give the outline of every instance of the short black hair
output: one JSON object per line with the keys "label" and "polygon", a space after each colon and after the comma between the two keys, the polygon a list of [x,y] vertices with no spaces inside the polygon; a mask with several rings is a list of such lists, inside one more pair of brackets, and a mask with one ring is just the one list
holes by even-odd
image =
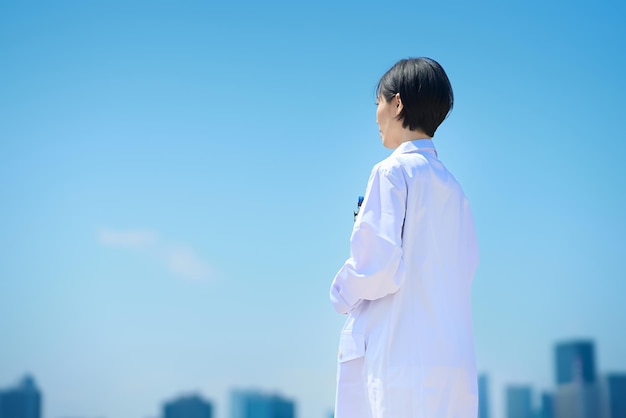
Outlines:
{"label": "short black hair", "polygon": [[399,93],[403,108],[397,119],[402,121],[403,127],[412,130],[420,130],[432,138],[436,130],[452,110],[454,99],[452,88],[447,75],[439,63],[429,58],[421,57],[400,60],[382,76],[377,86],[376,91],[377,98],[383,98],[388,102],[392,100],[395,95]]}

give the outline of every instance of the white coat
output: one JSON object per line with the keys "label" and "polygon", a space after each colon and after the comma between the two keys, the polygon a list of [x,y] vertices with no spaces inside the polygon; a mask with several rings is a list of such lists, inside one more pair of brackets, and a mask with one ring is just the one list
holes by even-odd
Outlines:
{"label": "white coat", "polygon": [[335,310],[348,315],[340,337],[338,376],[335,418],[476,418],[478,399],[471,312],[470,288],[478,260],[478,253],[473,220],[469,204],[459,184],[438,159],[432,140],[415,140],[403,143],[387,158],[373,168],[361,208],[355,222],[350,242],[351,255],[332,281],[330,297]]}

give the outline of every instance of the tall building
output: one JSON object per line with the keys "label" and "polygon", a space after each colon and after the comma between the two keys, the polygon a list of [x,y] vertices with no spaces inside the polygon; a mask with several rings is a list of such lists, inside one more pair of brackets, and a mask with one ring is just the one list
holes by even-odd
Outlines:
{"label": "tall building", "polygon": [[594,345],[592,341],[586,340],[573,341],[558,343],[555,349],[556,384],[559,385],[575,382],[581,382],[588,383],[595,382],[596,378],[595,359]]}
{"label": "tall building", "polygon": [[593,342],[589,340],[580,340],[558,343],[555,348],[555,375],[557,386],[554,399],[554,418],[598,418],[602,416],[602,407],[600,387],[596,378],[595,352]]}
{"label": "tall building", "polygon": [[540,404],[538,414],[538,418],[554,418],[554,397],[552,393],[546,392],[542,392],[540,399]]}
{"label": "tall building", "polygon": [[42,398],[41,393],[37,387],[34,379],[30,376],[25,376],[18,386],[0,391],[0,418],[41,418],[41,408]]}
{"label": "tall building", "polygon": [[278,395],[269,395],[254,391],[233,391],[231,394],[231,403],[230,418],[295,418],[295,404],[292,400],[286,399]]}
{"label": "tall building", "polygon": [[555,418],[599,418],[603,417],[602,410],[600,386],[596,383],[570,383],[557,386],[554,402],[554,414]]}
{"label": "tall building", "polygon": [[506,389],[506,418],[533,418],[532,392],[531,388],[527,386],[508,386]]}
{"label": "tall building", "polygon": [[489,392],[488,377],[482,373],[478,378],[479,403],[478,406],[478,418],[490,418],[489,397]]}
{"label": "tall building", "polygon": [[604,409],[606,413],[606,418],[622,418],[626,417],[626,374],[609,374],[604,380],[604,393],[605,405]]}
{"label": "tall building", "polygon": [[163,418],[213,418],[213,408],[211,403],[203,399],[198,395],[192,395],[188,396],[184,396],[168,402],[164,404],[163,411]]}

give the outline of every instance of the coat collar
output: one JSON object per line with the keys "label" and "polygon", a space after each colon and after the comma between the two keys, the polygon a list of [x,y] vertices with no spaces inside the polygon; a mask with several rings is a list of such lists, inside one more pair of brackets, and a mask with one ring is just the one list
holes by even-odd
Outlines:
{"label": "coat collar", "polygon": [[393,152],[393,154],[409,153],[416,152],[420,153],[426,151],[434,152],[437,156],[437,152],[433,142],[431,139],[416,139],[418,140],[407,141],[399,145]]}

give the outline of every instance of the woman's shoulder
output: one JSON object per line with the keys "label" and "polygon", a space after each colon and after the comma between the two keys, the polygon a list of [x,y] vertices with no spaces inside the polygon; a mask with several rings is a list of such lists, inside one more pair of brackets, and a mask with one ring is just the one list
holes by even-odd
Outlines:
{"label": "woman's shoulder", "polygon": [[374,166],[374,170],[384,174],[395,175],[402,175],[403,173],[410,172],[423,168],[427,168],[429,165],[429,161],[424,155],[417,153],[406,153],[400,154],[392,153],[392,154]]}
{"label": "woman's shoulder", "polygon": [[382,181],[393,184],[398,187],[403,186],[406,181],[407,168],[403,162],[392,156],[390,156],[374,165],[370,177],[370,183],[380,181]]}

